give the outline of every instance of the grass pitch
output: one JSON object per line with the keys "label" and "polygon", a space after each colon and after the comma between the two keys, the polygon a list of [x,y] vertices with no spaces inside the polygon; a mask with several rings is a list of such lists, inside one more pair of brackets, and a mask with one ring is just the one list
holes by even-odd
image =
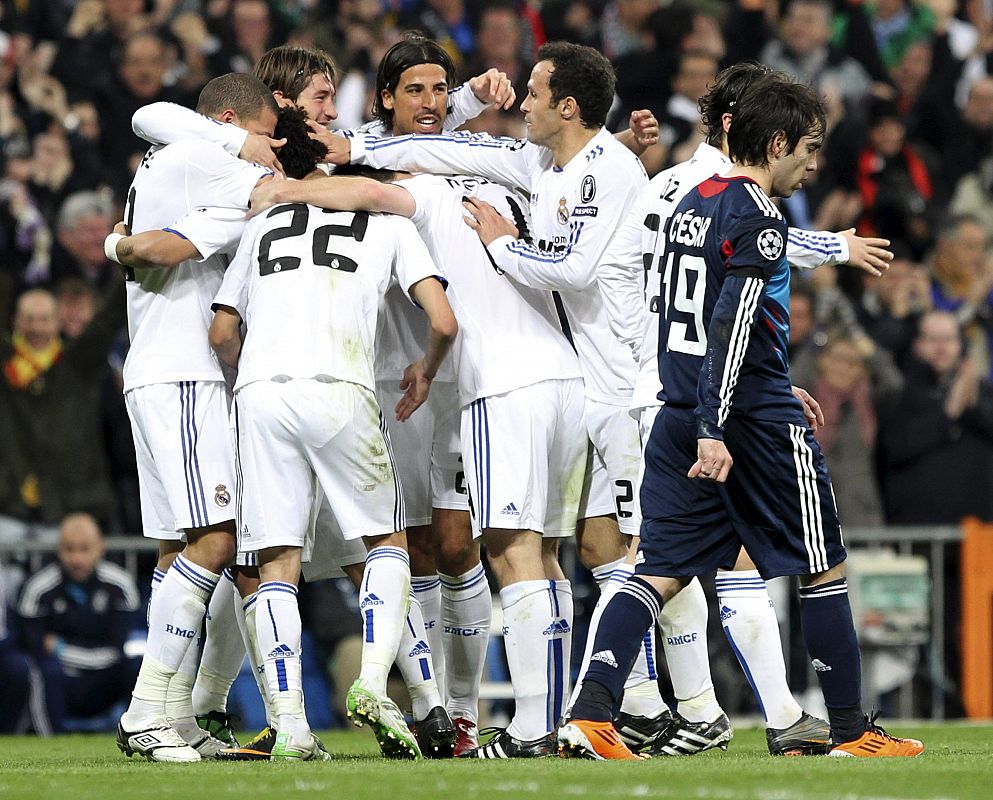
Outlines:
{"label": "grass pitch", "polygon": [[246,800],[308,796],[331,800],[454,800],[530,798],[669,798],[681,800],[972,800],[993,797],[993,725],[924,725],[893,728],[896,735],[913,735],[924,740],[928,751],[919,759],[772,758],[766,754],[763,729],[739,729],[727,752],[711,752],[687,758],[660,759],[639,763],[602,763],[549,759],[517,761],[384,762],[369,732],[334,732],[323,737],[327,747],[341,759],[329,764],[203,763],[186,766],[154,764],[119,754],[111,735],[69,736],[50,738],[0,737],[0,797],[4,800],[129,800],[133,798],[208,800],[219,797],[237,797]]}

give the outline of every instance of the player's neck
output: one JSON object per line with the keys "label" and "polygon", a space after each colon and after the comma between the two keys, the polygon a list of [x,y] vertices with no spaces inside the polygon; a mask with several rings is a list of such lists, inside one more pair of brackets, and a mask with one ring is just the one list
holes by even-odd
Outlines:
{"label": "player's neck", "polygon": [[590,129],[579,125],[565,126],[554,140],[549,142],[548,146],[553,155],[554,166],[561,169],[579,153],[583,151],[594,137],[600,132],[601,128]]}
{"label": "player's neck", "polygon": [[772,184],[772,175],[768,167],[763,167],[747,165],[742,165],[736,163],[730,171],[724,176],[729,178],[738,177],[746,177],[754,181],[764,190],[766,194],[771,196]]}

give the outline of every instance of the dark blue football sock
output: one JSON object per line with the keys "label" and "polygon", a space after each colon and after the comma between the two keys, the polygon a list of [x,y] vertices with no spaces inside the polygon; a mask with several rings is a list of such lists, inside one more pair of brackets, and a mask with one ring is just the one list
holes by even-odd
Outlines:
{"label": "dark blue football sock", "polygon": [[640,650],[646,630],[654,625],[663,605],[663,599],[650,584],[640,577],[635,576],[628,579],[611,600],[603,612],[594,643],[591,660],[583,679],[583,685],[571,712],[572,718],[606,722],[612,720],[614,707],[622,695],[624,686]]}
{"label": "dark blue football sock", "polygon": [[808,651],[825,699],[834,740],[838,742],[852,741],[862,735],[865,729],[865,720],[861,705],[861,667],[860,654],[849,601],[846,578],[842,578],[819,585],[800,589],[802,629]]}

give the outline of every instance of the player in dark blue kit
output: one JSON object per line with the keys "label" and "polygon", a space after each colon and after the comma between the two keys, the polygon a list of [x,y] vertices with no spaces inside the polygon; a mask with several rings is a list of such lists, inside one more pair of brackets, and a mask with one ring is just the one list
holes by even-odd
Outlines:
{"label": "player in dark blue kit", "polygon": [[790,385],[786,347],[789,336],[789,267],[785,257],[787,226],[769,196],[789,196],[815,168],[825,128],[824,107],[809,88],[775,79],[758,80],[742,98],[727,138],[734,167],[725,177],[715,176],[701,183],[681,201],[665,229],[666,249],[662,272],[659,366],[664,402],[648,442],[642,492],[641,564],[605,610],[581,693],[559,735],[561,754],[594,758],[636,758],[617,741],[610,719],[642,634],[662,608],[693,576],[732,566],[743,545],[764,578],[799,575],[803,634],[829,710],[834,756],[915,756],[924,751],[921,741],[891,737],[862,713],[860,691],[860,659],[844,574],[845,547],[823,456]]}

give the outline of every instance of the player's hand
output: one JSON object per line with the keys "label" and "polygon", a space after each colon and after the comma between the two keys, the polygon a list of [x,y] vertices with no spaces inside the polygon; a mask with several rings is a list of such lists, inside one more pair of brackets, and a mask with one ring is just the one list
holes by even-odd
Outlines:
{"label": "player's hand", "polygon": [[463,206],[467,213],[463,218],[466,224],[476,231],[484,246],[488,246],[494,240],[505,235],[510,235],[517,239],[519,233],[517,227],[508,219],[502,215],[490,204],[475,197],[469,197],[463,202]]}
{"label": "player's hand", "polygon": [[469,80],[470,89],[479,101],[492,105],[497,108],[507,110],[512,107],[516,99],[516,94],[510,80],[504,72],[491,68],[486,72]]}
{"label": "player's hand", "polygon": [[839,234],[848,242],[849,254],[848,264],[869,274],[878,277],[889,268],[889,264],[893,257],[893,253],[886,248],[891,244],[888,239],[863,237],[856,235],[855,229],[851,228]]}
{"label": "player's hand", "polygon": [[697,460],[691,467],[687,475],[691,479],[697,478],[722,483],[726,481],[729,472],[733,464],[733,460],[723,441],[715,439],[698,438],[698,455]]}
{"label": "player's hand", "polygon": [[123,236],[129,236],[130,232],[125,222],[124,221],[120,221],[115,224],[113,229],[113,233],[119,234]]}
{"label": "player's hand", "polygon": [[305,120],[310,131],[309,135],[311,139],[320,142],[329,152],[332,145],[334,135],[326,126],[309,119]]}
{"label": "player's hand", "polygon": [[311,130],[311,138],[319,140],[327,148],[328,153],[322,162],[336,165],[349,165],[351,158],[351,139],[331,132],[325,127],[311,120],[306,121]]}
{"label": "player's hand", "polygon": [[659,143],[659,126],[658,121],[650,110],[632,110],[629,120],[629,128],[642,150]]}
{"label": "player's hand", "polygon": [[272,207],[284,201],[281,196],[281,192],[288,183],[287,179],[277,176],[271,179],[258,182],[250,195],[249,208],[246,216],[249,220]]}
{"label": "player's hand", "polygon": [[399,385],[401,390],[405,392],[399,401],[395,409],[396,419],[402,422],[406,421],[426,400],[429,394],[431,383],[431,379],[427,377],[423,359],[409,365],[404,371],[403,377]]}
{"label": "player's hand", "polygon": [[802,403],[804,415],[811,430],[815,432],[826,423],[822,410],[819,404],[805,389],[795,386],[791,386],[794,396]]}
{"label": "player's hand", "polygon": [[239,154],[239,158],[268,168],[282,175],[283,171],[275,151],[286,144],[286,138],[274,139],[264,135],[250,133],[247,138]]}

